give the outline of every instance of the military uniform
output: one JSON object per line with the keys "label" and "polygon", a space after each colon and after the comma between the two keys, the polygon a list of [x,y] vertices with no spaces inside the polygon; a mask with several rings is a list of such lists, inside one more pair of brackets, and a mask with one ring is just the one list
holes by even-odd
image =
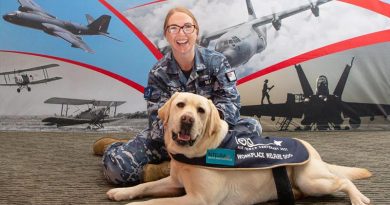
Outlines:
{"label": "military uniform", "polygon": [[136,136],[135,138],[126,143],[115,143],[108,147],[103,157],[104,173],[108,181],[115,184],[130,185],[141,183],[143,166],[148,163],[158,163],[169,158],[164,146],[163,137],[163,126],[157,114],[158,109],[176,92],[189,92],[201,95],[212,100],[219,111],[220,115],[229,125],[229,129],[239,129],[249,133],[257,132],[260,136],[261,130],[261,126],[256,120],[249,118],[239,119],[240,100],[240,96],[236,88],[236,77],[234,71],[230,66],[226,58],[220,53],[201,47],[196,47],[194,66],[187,80],[187,78],[174,58],[172,52],[167,53],[149,72],[148,81],[148,85],[145,89],[144,97],[147,101],[147,107],[149,119],[149,127]]}

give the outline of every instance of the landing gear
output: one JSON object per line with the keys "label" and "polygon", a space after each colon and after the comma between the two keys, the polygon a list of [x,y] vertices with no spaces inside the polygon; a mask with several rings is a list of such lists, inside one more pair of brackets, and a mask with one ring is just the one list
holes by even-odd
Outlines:
{"label": "landing gear", "polygon": [[29,87],[27,87],[28,92],[32,91],[31,90],[31,88]]}
{"label": "landing gear", "polygon": [[18,87],[17,92],[20,93],[21,89],[19,88]]}

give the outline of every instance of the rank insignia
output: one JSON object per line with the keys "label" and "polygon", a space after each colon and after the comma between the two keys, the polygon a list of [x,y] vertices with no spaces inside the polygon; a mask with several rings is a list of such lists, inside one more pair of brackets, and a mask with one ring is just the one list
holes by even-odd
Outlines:
{"label": "rank insignia", "polygon": [[226,73],[225,74],[229,82],[232,82],[237,80],[236,75],[234,70],[233,70],[231,71],[230,71]]}

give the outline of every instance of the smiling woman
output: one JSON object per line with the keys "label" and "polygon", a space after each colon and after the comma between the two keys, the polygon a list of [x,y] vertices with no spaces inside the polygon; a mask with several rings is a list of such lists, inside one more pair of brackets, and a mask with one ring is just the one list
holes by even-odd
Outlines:
{"label": "smiling woman", "polygon": [[[149,126],[132,140],[126,143],[110,138],[104,138],[96,142],[94,146],[95,150],[100,150],[95,154],[103,154],[104,173],[108,181],[117,184],[137,184],[144,181],[141,176],[150,175],[142,170],[147,163],[160,163],[169,158],[165,148],[163,137],[163,122],[157,115],[159,109],[177,92],[189,92],[204,96],[212,101],[215,105],[221,118],[227,122],[231,129],[237,129],[244,132],[261,134],[261,127],[259,123],[251,118],[239,119],[240,98],[236,86],[236,75],[225,57],[220,53],[201,47],[196,44],[199,31],[198,23],[194,16],[187,8],[177,7],[170,10],[166,16],[163,29],[165,36],[172,49],[149,71],[148,82],[144,96],[147,101],[147,107],[149,115]],[[188,132],[195,129],[191,120],[182,119],[186,121],[180,125],[185,127]],[[189,135],[182,135],[180,139],[192,142]]]}

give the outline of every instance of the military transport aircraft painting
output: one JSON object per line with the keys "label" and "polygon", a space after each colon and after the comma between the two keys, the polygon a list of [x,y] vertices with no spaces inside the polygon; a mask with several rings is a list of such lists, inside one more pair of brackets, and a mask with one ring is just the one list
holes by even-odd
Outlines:
{"label": "military transport aircraft painting", "polygon": [[113,39],[119,41],[119,40],[109,36],[108,29],[111,18],[111,16],[107,15],[102,15],[95,20],[93,17],[88,14],[86,16],[89,25],[83,25],[67,21],[61,20],[49,13],[44,10],[36,3],[32,0],[18,0],[20,5],[17,11],[11,12],[3,15],[3,19],[8,22],[18,25],[35,29],[41,30],[50,35],[62,38],[63,39],[71,44],[71,47],[79,48],[89,53],[94,53],[94,51],[82,40],[81,35],[103,35]]}
{"label": "military transport aircraft painting", "polygon": [[[61,111],[60,116],[55,116],[46,118],[41,121],[47,124],[44,125],[55,125],[58,127],[64,126],[68,126],[82,124],[89,124],[88,128],[92,129],[93,128],[104,128],[103,123],[106,123],[118,120],[123,118],[116,116],[116,111],[117,107],[125,103],[125,101],[110,101],[94,100],[80,99],[64,98],[54,97],[46,100],[44,103],[51,104],[61,104]],[[84,110],[79,112],[75,115],[68,115],[69,105],[74,106],[86,105],[88,108]],[[114,115],[110,116],[112,106],[114,109],[113,114]]]}
{"label": "military transport aircraft painting", "polygon": [[[329,93],[327,76],[322,75],[317,78],[315,93],[312,89],[300,64],[294,66],[297,73],[302,88],[303,94],[294,94],[288,93],[286,103],[254,105],[243,106],[240,111],[242,115],[259,117],[264,116],[270,116],[273,121],[277,116],[282,119],[278,122],[279,130],[287,130],[291,124],[293,118],[302,119],[301,124],[304,130],[340,130],[345,118],[349,118],[349,126],[345,126],[345,129],[354,128],[358,128],[361,123],[361,117],[369,117],[372,122],[375,116],[381,116],[387,119],[390,112],[390,105],[384,104],[377,104],[350,102],[346,102],[342,100],[342,96],[347,80],[349,74],[353,65],[354,58],[353,57],[351,63],[347,64],[332,94]],[[297,130],[302,129],[299,125],[295,125]]]}
{"label": "military transport aircraft painting", "polygon": [[[200,46],[209,47],[211,41],[216,41],[212,49],[224,54],[232,67],[236,67],[246,63],[256,54],[261,53],[267,46],[267,24],[271,24],[277,32],[281,28],[283,19],[305,11],[309,9],[316,18],[320,16],[319,6],[333,0],[320,0],[307,3],[307,4],[280,12],[271,14],[258,18],[256,15],[252,5],[251,0],[246,0],[246,3],[248,15],[248,21],[242,23],[231,27],[209,33],[207,32],[200,37]],[[160,46],[159,49],[163,54],[168,51],[170,47]]]}
{"label": "military transport aircraft painting", "polygon": [[[24,88],[28,90],[30,93],[31,89],[32,88],[28,85],[40,84],[49,82],[62,79],[62,77],[49,77],[47,70],[49,68],[60,66],[57,64],[46,64],[48,65],[44,65],[30,68],[26,69],[22,69],[0,73],[0,76],[4,76],[4,83],[0,83],[0,86],[17,86],[17,92],[20,93]],[[35,78],[33,74],[30,74],[33,72],[35,73],[41,70],[43,73],[43,78],[37,79]],[[12,79],[13,77],[13,81],[12,83]]]}

